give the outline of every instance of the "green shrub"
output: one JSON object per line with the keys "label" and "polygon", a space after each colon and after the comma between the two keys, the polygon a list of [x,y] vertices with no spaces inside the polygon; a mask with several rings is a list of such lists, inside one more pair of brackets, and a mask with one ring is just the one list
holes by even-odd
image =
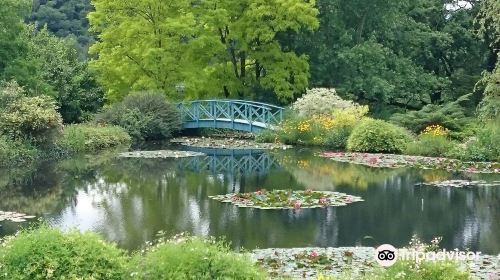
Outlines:
{"label": "green shrub", "polygon": [[[467,272],[461,271],[455,263],[451,262],[422,262],[417,265],[413,262],[408,262],[398,261],[393,266],[370,273],[361,279],[374,280],[391,280],[396,279],[415,280],[419,280],[423,279],[428,280],[467,280],[471,279],[471,275]],[[357,277],[356,280],[361,278]]]}
{"label": "green shrub", "polygon": [[4,109],[10,104],[24,95],[24,89],[18,85],[19,84],[15,81],[12,81],[8,82],[4,82],[0,83],[0,110]]}
{"label": "green shrub", "polygon": [[259,143],[274,143],[277,139],[277,135],[275,131],[271,130],[264,130],[255,136],[255,141]]}
{"label": "green shrub", "polygon": [[447,156],[454,148],[456,144],[445,136],[439,135],[433,135],[423,134],[418,136],[417,140],[408,144],[405,150],[405,154],[411,155],[415,155],[435,157]]}
{"label": "green shrub", "polygon": [[395,153],[399,153],[403,151],[410,140],[410,136],[409,132],[402,128],[386,122],[384,121],[367,118],[354,128],[348,140],[347,147],[350,151],[363,152],[376,152]]}
{"label": "green shrub", "polygon": [[146,92],[148,93],[136,93],[125,97],[123,101],[115,104],[97,117],[97,122],[106,123],[123,127],[136,141],[148,140],[157,140],[171,138],[180,128],[181,122],[179,113],[174,105],[168,102],[164,96],[160,94]]}
{"label": "green shrub", "polygon": [[441,125],[453,131],[461,131],[466,126],[470,119],[466,117],[464,108],[459,104],[468,100],[468,96],[465,96],[458,99],[457,101],[441,105],[430,104],[425,106],[420,111],[412,111],[405,113],[394,114],[391,118],[391,122],[395,124],[406,128],[415,133],[419,133],[426,127],[430,125]]}
{"label": "green shrub", "polygon": [[106,243],[97,235],[92,233],[82,233],[75,231],[65,233],[57,229],[51,229],[43,225],[40,229],[29,231],[21,231],[15,237],[7,239],[0,247],[0,270],[4,279],[24,279],[28,280],[39,279],[107,279],[125,279],[126,263],[127,259],[125,253],[114,245]]}
{"label": "green shrub", "polygon": [[36,161],[40,156],[39,151],[32,145],[26,142],[14,141],[7,137],[0,134],[0,166],[14,166],[29,165]]}
{"label": "green shrub", "polygon": [[476,161],[495,161],[500,162],[500,117],[495,120],[487,123],[484,127],[479,129],[475,137],[470,140],[465,144],[465,148],[457,149],[454,150],[454,155],[459,158],[463,160]]}
{"label": "green shrub", "polygon": [[348,126],[345,126],[341,127],[337,127],[330,130],[326,135],[324,140],[323,145],[324,146],[336,149],[345,149],[347,145],[347,141],[352,131],[353,127]]}
{"label": "green shrub", "polygon": [[184,240],[167,241],[151,247],[146,251],[145,255],[137,255],[131,263],[129,274],[135,279],[200,279],[266,279],[264,272],[254,266],[254,264],[248,257],[232,252],[223,242],[211,240],[203,240],[196,238],[188,238]]}
{"label": "green shrub", "polygon": [[131,139],[127,132],[122,128],[117,126],[93,126],[89,124],[78,124],[76,125],[69,125],[64,128],[62,136],[57,143],[62,150],[68,153],[75,153],[99,151],[105,149],[121,146],[129,146],[131,142]]}
{"label": "green shrub", "polygon": [[10,136],[10,138],[20,141],[27,139],[36,145],[41,146],[51,146],[59,135],[62,129],[62,119],[60,115],[56,110],[57,108],[53,99],[47,96],[38,96],[34,97],[21,97],[16,99],[7,105],[4,109],[0,111],[0,133]]}

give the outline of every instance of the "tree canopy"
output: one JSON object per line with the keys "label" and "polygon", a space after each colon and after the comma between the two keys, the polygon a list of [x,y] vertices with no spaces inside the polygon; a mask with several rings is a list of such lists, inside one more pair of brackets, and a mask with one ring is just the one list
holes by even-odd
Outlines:
{"label": "tree canopy", "polygon": [[92,31],[99,33],[99,41],[91,48],[91,52],[97,55],[98,59],[92,61],[92,65],[100,74],[102,84],[108,89],[110,98],[120,98],[130,90],[160,90],[175,98],[177,93],[176,89],[183,88],[188,95],[201,96],[205,95],[218,96],[247,96],[251,94],[257,99],[265,98],[265,93],[275,93],[279,99],[288,100],[307,87],[309,78],[307,56],[294,54],[293,50],[283,48],[277,39],[280,33],[292,31],[312,30],[318,26],[316,16],[318,12],[313,2],[306,2],[298,0],[277,0],[213,1],[209,0],[192,3],[188,1],[170,1],[148,0],[144,1],[92,0],[96,10],[89,15]]}
{"label": "tree canopy", "polygon": [[473,28],[473,21],[479,7],[475,1],[465,8],[455,7],[456,1],[410,0],[393,1],[385,0],[366,1],[360,0],[349,1],[343,0],[318,0],[320,27],[316,33],[285,37],[281,40],[300,53],[307,54],[310,58],[312,86],[335,87],[340,94],[385,110],[418,109],[427,104],[438,104],[454,100],[460,96],[471,92],[478,79],[487,59],[486,47],[475,34]]}
{"label": "tree canopy", "polygon": [[46,27],[51,32],[55,35],[62,38],[69,38],[73,39],[77,42],[78,52],[81,58],[85,58],[87,54],[88,48],[93,42],[94,38],[88,30],[89,26],[87,18],[88,12],[92,10],[92,7],[89,0],[33,0],[32,11],[29,17],[29,21],[34,23],[39,29]]}

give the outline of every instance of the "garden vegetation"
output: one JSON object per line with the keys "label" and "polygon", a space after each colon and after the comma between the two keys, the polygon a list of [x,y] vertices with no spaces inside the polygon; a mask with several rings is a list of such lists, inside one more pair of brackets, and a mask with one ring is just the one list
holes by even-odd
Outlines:
{"label": "garden vegetation", "polygon": [[147,245],[145,249],[130,255],[124,250],[120,249],[114,244],[105,241],[95,233],[73,231],[65,232],[42,225],[39,229],[21,230],[14,236],[1,240],[0,253],[0,279],[22,280],[26,279],[94,279],[98,280],[129,279],[201,279],[232,279],[251,280],[266,279],[266,274],[260,269],[245,255],[232,252],[226,243],[212,239],[206,240],[184,236],[179,236],[171,240],[161,238],[153,244]]}

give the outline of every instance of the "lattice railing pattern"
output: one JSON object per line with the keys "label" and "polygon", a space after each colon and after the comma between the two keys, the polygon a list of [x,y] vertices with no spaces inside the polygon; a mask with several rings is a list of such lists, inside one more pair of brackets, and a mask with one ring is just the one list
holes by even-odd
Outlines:
{"label": "lattice railing pattern", "polygon": [[251,127],[254,126],[262,128],[271,128],[279,123],[283,121],[283,108],[281,107],[269,104],[242,100],[199,100],[180,103],[177,106],[181,114],[183,122],[214,121],[214,128],[218,122],[236,122],[239,124],[245,124]]}
{"label": "lattice railing pattern", "polygon": [[271,156],[263,152],[262,154],[237,156],[216,156],[194,157],[190,157],[179,159],[177,161],[178,165],[181,170],[188,170],[198,172],[209,172],[213,174],[266,174],[272,167],[277,168],[278,166]]}

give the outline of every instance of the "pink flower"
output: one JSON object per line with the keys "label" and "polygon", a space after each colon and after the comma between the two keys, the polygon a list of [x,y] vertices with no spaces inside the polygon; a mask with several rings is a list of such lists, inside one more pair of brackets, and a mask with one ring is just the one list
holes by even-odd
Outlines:
{"label": "pink flower", "polygon": [[262,191],[261,190],[257,190],[259,191],[255,192],[257,195],[262,195]]}
{"label": "pink flower", "polygon": [[312,258],[317,257],[320,255],[316,252],[316,251],[312,251],[310,254],[310,257],[314,257]]}
{"label": "pink flower", "polygon": [[330,204],[329,203],[329,199],[324,197],[323,197],[319,199],[319,204],[324,205]]}
{"label": "pink flower", "polygon": [[351,196],[347,196],[345,199],[346,202],[351,203],[353,201]]}
{"label": "pink flower", "polygon": [[301,202],[299,201],[295,201],[293,205],[294,209],[300,209],[301,207]]}
{"label": "pink flower", "polygon": [[468,168],[468,171],[475,172],[477,171],[477,168],[472,166]]}
{"label": "pink flower", "polygon": [[373,164],[372,165],[377,163],[378,162],[378,158],[374,157],[372,159],[371,157],[368,161],[369,164]]}

